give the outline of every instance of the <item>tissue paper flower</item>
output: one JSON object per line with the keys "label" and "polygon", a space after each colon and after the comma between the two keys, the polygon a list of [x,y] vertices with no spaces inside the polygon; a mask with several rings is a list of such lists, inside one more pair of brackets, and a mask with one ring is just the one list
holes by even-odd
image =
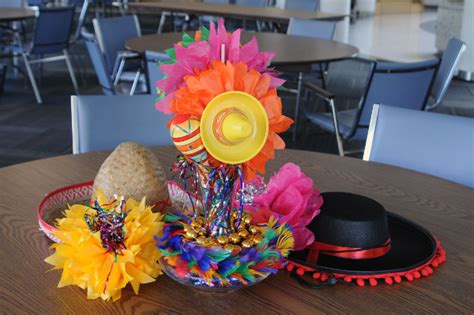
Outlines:
{"label": "tissue paper flower", "polygon": [[53,233],[61,242],[51,246],[56,250],[54,254],[44,260],[55,267],[52,269],[64,269],[58,287],[76,285],[87,290],[87,299],[101,298],[108,301],[111,297],[114,301],[121,297],[121,291],[128,283],[132,285],[134,292],[138,294],[140,284],[153,282],[157,276],[161,274],[161,270],[157,261],[161,254],[155,246],[154,236],[161,234],[163,225],[161,221],[162,217],[159,213],[153,213],[150,207],[145,204],[145,197],[140,203],[132,199],[124,200],[115,200],[108,204],[102,193],[98,192],[95,207],[77,204],[69,207],[65,212],[65,217],[57,221],[57,230]]}
{"label": "tissue paper flower", "polygon": [[268,68],[271,60],[275,54],[274,52],[259,52],[258,44],[255,36],[246,44],[242,46],[240,42],[241,29],[237,30],[231,34],[228,34],[225,28],[223,19],[219,20],[217,31],[213,23],[210,24],[210,31],[203,27],[196,34],[194,39],[185,34],[182,41],[166,52],[172,60],[160,65],[160,70],[165,74],[165,78],[156,83],[159,89],[166,97],[162,98],[157,104],[157,109],[167,114],[171,114],[169,106],[169,102],[174,96],[174,92],[180,88],[183,84],[186,76],[192,76],[200,72],[208,67],[210,63],[216,60],[221,60],[221,46],[224,44],[226,60],[234,64],[242,62],[246,64],[248,68],[268,75],[270,79],[270,86],[274,88],[279,86],[284,83],[284,80],[276,78],[277,73],[272,68]]}
{"label": "tissue paper flower", "polygon": [[273,216],[279,218],[280,222],[289,224],[292,228],[293,234],[295,241],[294,250],[299,250],[303,249],[314,242],[314,235],[306,226],[319,214],[323,201],[319,190],[313,188],[313,180],[305,175],[298,166],[292,163],[287,163],[274,175],[270,179],[267,185],[267,189],[264,193],[254,196],[253,202],[253,206],[245,210],[252,214],[252,224],[268,222],[269,218]]}
{"label": "tissue paper flower", "polygon": [[280,97],[278,97],[276,89],[271,87],[270,81],[270,77],[250,68],[244,63],[233,64],[229,61],[225,64],[219,61],[213,61],[207,69],[194,76],[187,76],[184,80],[185,84],[176,91],[173,98],[170,102],[170,112],[177,114],[185,114],[200,118],[204,109],[207,105],[215,96],[228,91],[243,91],[257,98],[261,103],[265,109],[269,122],[269,133],[265,144],[261,151],[253,158],[243,164],[244,168],[244,173],[247,179],[253,178],[258,170],[261,173],[265,173],[265,165],[268,160],[274,158],[274,149],[285,149],[285,144],[278,134],[285,131],[289,128],[293,121],[282,114],[282,105]]}

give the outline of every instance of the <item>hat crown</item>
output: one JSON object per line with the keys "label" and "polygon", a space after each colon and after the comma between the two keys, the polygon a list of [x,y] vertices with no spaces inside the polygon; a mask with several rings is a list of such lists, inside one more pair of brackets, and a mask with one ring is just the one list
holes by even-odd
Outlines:
{"label": "hat crown", "polygon": [[321,209],[321,213],[313,220],[309,227],[314,233],[315,241],[340,246],[358,248],[367,248],[376,247],[386,242],[390,237],[387,222],[386,212],[383,206],[374,200],[367,197],[350,193],[336,192],[322,193],[324,203]]}

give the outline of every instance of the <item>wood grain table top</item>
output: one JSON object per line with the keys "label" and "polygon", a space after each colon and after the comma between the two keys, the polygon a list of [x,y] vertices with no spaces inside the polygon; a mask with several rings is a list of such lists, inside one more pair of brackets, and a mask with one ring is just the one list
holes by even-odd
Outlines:
{"label": "wood grain table top", "polygon": [[36,17],[35,16],[35,11],[30,9],[12,8],[0,8],[0,22],[5,22],[21,20],[27,19]]}
{"label": "wood grain table top", "polygon": [[[302,65],[315,63],[335,61],[356,56],[359,52],[357,48],[351,45],[335,41],[299,36],[292,36],[280,33],[261,32],[257,33],[251,32],[243,32],[241,36],[241,40],[243,44],[247,43],[254,35],[257,39],[260,51],[273,51],[277,53],[272,61],[272,65]],[[144,53],[147,50],[162,52],[181,40],[183,33],[176,32],[172,33],[155,34],[129,39],[125,44],[126,49],[140,53]],[[194,36],[194,32],[187,32],[190,36]]]}
{"label": "wood grain table top", "polygon": [[[252,313],[256,314],[279,313],[311,314],[325,312],[377,314],[394,313],[474,313],[474,293],[473,208],[474,194],[472,189],[437,178],[402,169],[355,159],[302,151],[285,150],[276,153],[276,160],[268,162],[267,171],[270,175],[284,163],[290,161],[298,164],[307,175],[313,178],[316,186],[322,191],[344,191],[366,195],[379,201],[389,211],[397,213],[415,221],[427,228],[440,240],[447,253],[447,261],[434,271],[434,275],[411,282],[404,281],[400,284],[358,287],[340,284],[319,290],[301,287],[285,270],[252,287],[223,295],[212,295],[178,284],[163,274],[156,282],[141,286],[139,296],[134,295],[130,286],[123,290],[121,299],[117,302],[104,302],[100,300],[87,300],[85,291],[77,287],[57,288],[61,271],[47,271],[52,267],[42,261],[53,252],[48,247],[52,244],[39,229],[35,210],[40,200],[46,193],[61,187],[93,179],[108,153],[104,152],[51,158],[12,166],[0,169],[0,313],[12,314],[21,313],[36,314],[97,313],[112,314],[154,312],[194,314],[192,313]],[[177,152],[172,146],[153,149],[166,170],[175,159]]]}
{"label": "wood grain table top", "polygon": [[219,4],[185,1],[162,1],[140,2],[132,2],[127,5],[132,11],[137,10],[141,12],[148,12],[152,10],[160,12],[164,11],[176,13],[185,13],[199,15],[207,15],[243,19],[255,19],[275,22],[280,23],[288,23],[292,17],[303,19],[319,19],[340,20],[344,19],[347,15],[341,14],[336,14],[313,11],[303,11],[287,10],[274,7],[253,7],[225,4]]}

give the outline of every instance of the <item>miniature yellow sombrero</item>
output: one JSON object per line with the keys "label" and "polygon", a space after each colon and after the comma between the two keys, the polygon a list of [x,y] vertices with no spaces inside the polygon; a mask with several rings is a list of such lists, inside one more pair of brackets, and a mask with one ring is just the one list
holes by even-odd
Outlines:
{"label": "miniature yellow sombrero", "polygon": [[219,161],[229,164],[240,164],[250,160],[260,152],[264,145],[267,139],[269,128],[269,124],[267,115],[263,106],[257,99],[248,93],[237,91],[231,91],[220,94],[210,101],[204,110],[201,119],[201,136],[204,146],[210,155]]}

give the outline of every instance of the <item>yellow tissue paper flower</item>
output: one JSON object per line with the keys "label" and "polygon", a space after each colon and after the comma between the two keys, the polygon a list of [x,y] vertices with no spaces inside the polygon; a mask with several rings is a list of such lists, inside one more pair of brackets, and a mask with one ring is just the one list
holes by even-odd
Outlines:
{"label": "yellow tissue paper flower", "polygon": [[119,250],[107,249],[101,237],[102,229],[96,230],[90,227],[91,222],[99,222],[99,210],[83,205],[71,205],[65,212],[65,217],[57,221],[57,230],[53,233],[61,242],[50,246],[56,250],[54,254],[45,259],[46,262],[63,271],[58,286],[76,285],[87,290],[87,299],[94,299],[101,298],[108,301],[111,297],[116,302],[121,296],[121,289],[130,283],[135,293],[138,294],[140,284],[153,282],[157,276],[162,274],[157,260],[161,255],[155,244],[154,236],[161,236],[163,224],[161,214],[152,212],[151,207],[146,205],[144,197],[140,203],[130,198],[126,201],[115,200],[108,204],[102,193],[97,192],[97,203],[101,209],[106,209],[106,214],[112,214],[120,215],[124,212],[118,232],[124,239]]}

